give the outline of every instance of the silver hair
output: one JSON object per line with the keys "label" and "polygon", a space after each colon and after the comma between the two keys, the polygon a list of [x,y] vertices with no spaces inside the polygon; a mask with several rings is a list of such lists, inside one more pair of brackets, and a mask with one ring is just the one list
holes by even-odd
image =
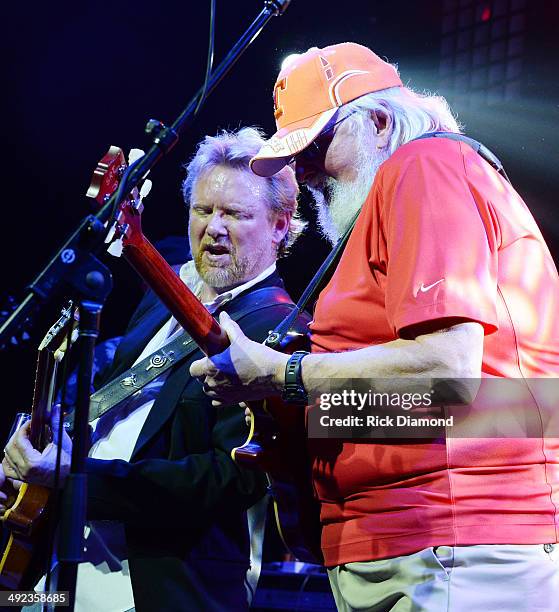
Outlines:
{"label": "silver hair", "polygon": [[388,153],[392,154],[400,146],[428,132],[437,131],[448,131],[460,133],[462,128],[454,116],[445,98],[427,92],[423,93],[418,93],[407,87],[392,87],[365,95],[343,106],[343,115],[353,114],[347,121],[352,122],[356,132],[371,128],[370,112],[375,111],[390,117],[392,126],[388,144]]}
{"label": "silver hair", "polygon": [[253,127],[246,127],[234,132],[223,130],[215,136],[207,136],[199,143],[195,155],[185,166],[187,175],[182,184],[182,192],[185,203],[189,206],[195,183],[202,174],[220,165],[225,165],[232,168],[247,171],[253,177],[258,180],[266,181],[269,188],[269,197],[267,201],[271,211],[275,213],[283,212],[292,214],[287,234],[278,247],[278,257],[287,254],[288,250],[307,226],[307,222],[301,219],[297,209],[297,199],[299,190],[293,169],[287,166],[271,177],[262,178],[252,174],[249,168],[249,161],[258,152],[265,142],[262,131]]}

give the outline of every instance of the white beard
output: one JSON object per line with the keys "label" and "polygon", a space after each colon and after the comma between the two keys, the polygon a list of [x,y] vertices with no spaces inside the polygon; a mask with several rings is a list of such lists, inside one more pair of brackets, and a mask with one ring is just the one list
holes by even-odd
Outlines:
{"label": "white beard", "polygon": [[390,156],[389,151],[385,153],[378,153],[373,160],[370,155],[360,155],[357,165],[357,177],[350,181],[343,181],[328,177],[323,180],[321,185],[315,187],[307,186],[314,199],[320,232],[323,236],[334,245],[346,231],[349,227],[354,217],[363,205],[372,185],[380,165]]}

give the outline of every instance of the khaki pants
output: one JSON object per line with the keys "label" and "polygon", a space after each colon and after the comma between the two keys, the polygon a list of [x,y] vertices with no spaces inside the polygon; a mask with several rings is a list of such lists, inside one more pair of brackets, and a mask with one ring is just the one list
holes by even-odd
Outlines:
{"label": "khaki pants", "polygon": [[344,612],[559,612],[559,545],[541,545],[509,545],[443,546],[425,549],[410,555],[376,561],[347,563],[327,570],[338,611]]}

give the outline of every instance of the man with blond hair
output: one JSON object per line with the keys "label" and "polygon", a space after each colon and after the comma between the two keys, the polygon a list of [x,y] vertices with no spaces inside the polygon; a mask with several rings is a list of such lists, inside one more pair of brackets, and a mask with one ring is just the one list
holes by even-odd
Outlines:
{"label": "man with blond hair", "polygon": [[[439,97],[417,93],[403,85],[396,68],[362,45],[342,43],[296,55],[281,71],[274,88],[274,108],[278,131],[251,161],[252,172],[267,177],[294,163],[298,180],[306,184],[317,201],[320,227],[333,243],[356,221],[333,276],[318,298],[311,327],[312,353],[288,357],[249,341],[226,315],[221,320],[233,344],[225,354],[193,363],[190,374],[201,378],[215,402],[279,395],[304,403],[324,392],[344,392],[348,380],[364,379],[371,390],[399,393],[412,378],[415,389],[428,394],[438,379],[446,380],[446,393],[453,403],[470,406],[477,398],[470,381],[481,378],[522,379],[559,376],[559,318],[559,277],[536,222],[491,153],[463,135],[445,100]],[[321,503],[322,550],[339,610],[402,611],[553,610],[559,600],[559,571],[556,547],[559,519],[558,441],[537,428],[521,438],[446,435],[416,439],[395,435],[368,440],[309,440],[315,490]],[[544,402],[533,392],[525,411],[537,420]],[[537,262],[537,267],[525,273],[526,261]],[[485,422],[496,421],[496,413],[489,412]]]}
{"label": "man with blond hair", "polygon": [[[85,612],[117,612],[202,611],[247,610],[258,579],[262,533],[266,481],[263,474],[242,469],[231,459],[231,449],[245,443],[247,432],[243,411],[236,403],[217,411],[188,370],[189,364],[202,354],[192,342],[189,350],[166,371],[95,421],[92,447],[86,461],[88,526],[86,533],[84,560],[78,571],[76,609]],[[190,247],[193,259],[180,268],[180,276],[212,314],[227,311],[238,320],[248,336],[259,342],[293,309],[276,269],[276,260],[293,244],[305,225],[297,216],[298,187],[291,167],[263,179],[250,172],[248,165],[265,141],[255,128],[245,128],[233,133],[225,132],[203,139],[187,169],[182,191],[187,208]],[[134,314],[104,382],[126,383],[163,364],[172,353],[170,343],[186,344],[188,337],[153,292],[149,292]],[[52,486],[55,454],[52,443],[41,454],[30,445],[28,426],[22,427],[9,442],[2,465],[7,478]],[[64,436],[61,477],[68,475],[71,440]],[[0,491],[0,506],[10,505],[6,495]],[[152,360],[153,355],[166,355],[165,360]],[[134,363],[139,364],[133,375],[128,370]]]}

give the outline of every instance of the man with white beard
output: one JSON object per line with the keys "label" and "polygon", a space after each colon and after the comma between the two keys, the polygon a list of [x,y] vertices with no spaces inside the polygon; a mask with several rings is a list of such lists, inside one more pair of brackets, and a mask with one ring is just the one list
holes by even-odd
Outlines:
{"label": "man with white beard", "polygon": [[[281,70],[273,92],[277,132],[251,161],[252,171],[261,176],[271,175],[294,162],[298,180],[309,187],[317,200],[321,230],[334,243],[359,215],[334,274],[317,301],[311,326],[312,354],[283,355],[248,340],[226,314],[219,318],[233,344],[224,354],[192,363],[191,374],[201,378],[214,404],[279,395],[302,403],[326,390],[343,394],[345,381],[363,378],[374,391],[402,392],[402,379],[412,379],[415,390],[428,393],[437,379],[445,379],[454,403],[471,404],[475,395],[463,379],[553,377],[559,376],[559,317],[559,277],[542,235],[521,197],[461,132],[444,98],[416,93],[403,85],[396,68],[360,44],[344,43],[320,49],[314,47],[291,61]],[[321,504],[322,550],[339,610],[458,612],[473,610],[552,610],[559,599],[559,566],[555,556],[559,519],[558,439],[540,432],[521,438],[456,437],[450,433],[435,439],[309,440],[314,486]],[[538,418],[540,405],[538,397],[522,408]],[[491,405],[485,420],[496,420],[498,406]],[[525,262],[538,262],[526,275]]]}

